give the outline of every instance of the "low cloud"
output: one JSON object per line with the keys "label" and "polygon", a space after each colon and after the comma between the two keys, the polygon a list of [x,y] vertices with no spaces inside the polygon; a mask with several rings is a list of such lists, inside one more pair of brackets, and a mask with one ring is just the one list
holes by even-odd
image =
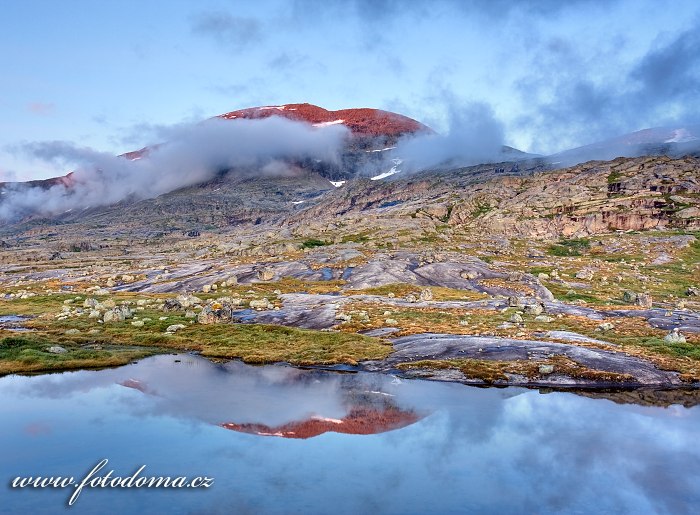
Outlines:
{"label": "low cloud", "polygon": [[[514,125],[521,130],[537,136],[538,151],[561,150],[565,148],[598,141],[643,128],[696,123],[700,122],[700,106],[696,100],[700,95],[700,21],[696,20],[692,27],[669,38],[659,38],[646,53],[626,67],[621,67],[613,80],[594,78],[585,73],[586,61],[577,51],[576,47],[561,41],[549,41],[542,48],[540,53],[535,53],[532,64],[535,73],[519,81],[516,88],[527,108]],[[600,59],[614,59],[614,50],[608,49],[610,56],[601,51]]]}
{"label": "low cloud", "polygon": [[441,166],[464,166],[503,160],[502,153],[504,137],[504,129],[502,123],[496,119],[490,107],[482,102],[448,106],[447,129],[443,134],[423,134],[402,139],[392,154],[404,161],[404,168],[415,170]]}
{"label": "low cloud", "polygon": [[307,124],[276,117],[255,120],[229,120],[213,119],[197,125],[183,125],[161,130],[167,142],[151,148],[147,155],[132,161],[125,158],[60,141],[30,143],[23,145],[22,150],[35,158],[74,169],[73,173],[62,182],[48,188],[34,187],[24,184],[16,184],[5,188],[0,201],[0,220],[12,220],[32,214],[57,214],[68,210],[113,204],[126,199],[135,200],[150,198],[184,187],[210,180],[222,171],[241,174],[278,176],[288,174],[290,169],[284,163],[297,159],[315,159],[336,163],[348,130],[342,126],[314,128]]}

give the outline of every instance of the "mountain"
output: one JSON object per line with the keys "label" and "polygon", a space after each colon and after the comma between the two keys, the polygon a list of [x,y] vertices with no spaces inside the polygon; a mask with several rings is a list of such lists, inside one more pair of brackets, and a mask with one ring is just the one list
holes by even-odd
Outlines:
{"label": "mountain", "polygon": [[256,107],[228,112],[217,117],[230,120],[238,118],[253,119],[267,118],[271,116],[278,116],[297,121],[309,123],[315,126],[321,126],[341,124],[349,128],[355,136],[370,138],[384,138],[395,141],[399,137],[406,134],[425,132],[434,132],[429,127],[415,120],[399,114],[378,109],[362,108],[345,109],[332,111],[308,103],[290,104]]}
{"label": "mountain", "polygon": [[678,127],[660,127],[645,129],[550,155],[547,159],[560,167],[570,166],[578,163],[595,160],[600,161],[612,160],[618,157],[633,157],[659,155],[666,155],[672,157],[679,157],[692,154],[700,155],[700,125],[689,125]]}
{"label": "mountain", "polygon": [[[213,119],[235,120],[240,119],[263,119],[275,116],[309,124],[314,127],[321,128],[333,125],[343,125],[349,129],[351,136],[346,149],[341,158],[340,166],[331,167],[319,167],[330,179],[339,179],[348,178],[369,163],[376,162],[381,158],[381,151],[396,143],[400,137],[412,134],[433,133],[431,128],[411,118],[395,113],[378,109],[366,108],[356,108],[331,111],[309,103],[253,107],[229,112],[213,117]],[[31,187],[49,188],[58,184],[69,186],[72,182],[70,173],[65,176],[42,180],[30,181],[22,184]],[[119,156],[132,161],[141,159],[158,146],[157,144],[124,153]],[[0,183],[0,190],[5,189],[12,183]],[[308,168],[310,163],[302,163]]]}

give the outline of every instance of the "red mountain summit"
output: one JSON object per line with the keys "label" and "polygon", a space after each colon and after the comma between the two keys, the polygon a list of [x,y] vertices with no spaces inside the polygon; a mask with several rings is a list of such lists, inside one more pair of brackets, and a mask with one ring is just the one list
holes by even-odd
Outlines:
{"label": "red mountain summit", "polygon": [[355,134],[363,136],[384,136],[397,137],[404,134],[420,132],[432,132],[430,128],[415,120],[399,114],[378,109],[364,108],[345,109],[334,111],[330,111],[308,103],[271,106],[255,107],[230,112],[217,117],[227,119],[245,118],[249,119],[266,118],[272,116],[279,116],[298,121],[307,122],[317,126],[337,124],[343,124]]}

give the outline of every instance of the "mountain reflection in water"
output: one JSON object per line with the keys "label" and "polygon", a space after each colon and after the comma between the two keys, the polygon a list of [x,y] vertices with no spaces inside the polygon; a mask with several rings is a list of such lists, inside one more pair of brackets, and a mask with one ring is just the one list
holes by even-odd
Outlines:
{"label": "mountain reflection in water", "polygon": [[[34,376],[0,377],[0,479],[6,486],[0,497],[0,513],[54,513],[63,510],[69,492],[61,489],[12,489],[7,486],[15,476],[82,476],[105,457],[117,475],[129,474],[145,463],[148,475],[215,477],[213,488],[207,490],[131,489],[89,489],[70,510],[73,514],[92,513],[348,513],[696,513],[700,500],[700,406],[696,405],[697,392],[550,392],[513,388],[473,388],[461,384],[399,379],[389,375],[303,370],[285,366],[250,366],[237,362],[218,364],[192,355],[162,355],[119,368]],[[284,436],[269,439],[259,434]]]}
{"label": "mountain reflection in water", "polygon": [[[366,435],[381,433],[401,428],[414,423],[424,417],[411,409],[401,409],[395,403],[393,394],[382,391],[383,383],[398,384],[398,380],[387,381],[387,376],[375,376],[368,374],[338,374],[280,366],[272,367],[255,367],[236,362],[217,364],[199,358],[189,357],[184,360],[184,366],[195,367],[188,374],[190,381],[183,381],[183,374],[172,374],[170,370],[163,370],[154,378],[150,369],[144,377],[150,378],[129,377],[118,384],[155,396],[155,402],[167,411],[175,410],[178,403],[184,399],[200,408],[206,408],[207,412],[199,410],[191,415],[204,421],[212,421],[215,415],[227,420],[214,422],[226,429],[257,435],[305,439],[329,432]],[[247,397],[254,405],[257,412],[253,415],[238,403]],[[222,395],[223,392],[235,392],[235,395]]]}

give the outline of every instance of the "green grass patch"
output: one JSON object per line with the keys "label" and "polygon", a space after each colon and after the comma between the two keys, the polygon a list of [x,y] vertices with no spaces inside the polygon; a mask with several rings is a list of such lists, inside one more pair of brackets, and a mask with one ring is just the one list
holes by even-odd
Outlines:
{"label": "green grass patch", "polygon": [[313,239],[309,239],[302,242],[302,248],[314,248],[329,245],[329,242],[323,240]]}
{"label": "green grass patch", "polygon": [[586,238],[581,238],[579,239],[561,239],[559,242],[548,247],[548,253],[553,256],[565,257],[568,256],[581,256],[583,252],[590,250],[590,240]]}
{"label": "green grass patch", "polygon": [[0,374],[64,370],[84,368],[97,368],[124,365],[134,360],[162,352],[160,348],[124,348],[111,346],[105,349],[86,348],[75,345],[62,345],[67,352],[60,354],[49,353],[47,349],[57,344],[46,337],[33,336],[11,336],[0,339]]}

